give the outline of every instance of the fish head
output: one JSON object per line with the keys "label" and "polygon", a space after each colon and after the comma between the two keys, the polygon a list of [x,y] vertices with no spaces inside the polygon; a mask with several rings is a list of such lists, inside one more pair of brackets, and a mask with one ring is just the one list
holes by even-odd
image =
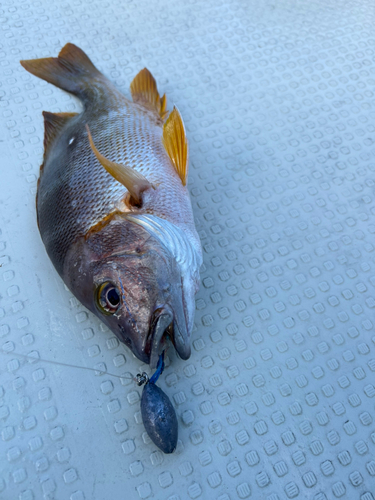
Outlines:
{"label": "fish head", "polygon": [[63,278],[78,299],[107,325],[112,332],[142,361],[155,367],[160,355],[171,341],[181,359],[189,359],[191,351],[190,339],[193,322],[191,314],[194,309],[194,293],[187,299],[184,293],[183,277],[174,257],[167,249],[141,227],[125,220],[121,217],[115,218],[103,228],[78,241],[68,253]]}
{"label": "fish head", "polygon": [[168,340],[172,341],[180,357],[187,359],[190,355],[190,333],[187,329],[181,291],[181,278],[176,267],[163,248],[159,248],[157,244],[149,244],[138,253],[134,254],[125,253],[121,255],[116,255],[96,263],[93,267],[93,297],[96,315],[116,334],[119,339],[127,345],[140,360],[155,367],[160,354],[168,346]]}

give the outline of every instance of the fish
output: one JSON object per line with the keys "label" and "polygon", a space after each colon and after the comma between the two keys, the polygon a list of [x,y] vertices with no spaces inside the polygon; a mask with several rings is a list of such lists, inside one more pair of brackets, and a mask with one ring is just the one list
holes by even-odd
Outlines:
{"label": "fish", "polygon": [[130,84],[131,99],[126,98],[94,65],[86,54],[74,44],[67,43],[56,58],[51,57],[21,61],[21,65],[30,73],[77,97],[82,103],[82,111],[78,113],[53,113],[44,111],[44,154],[39,176],[36,199],[37,221],[41,237],[50,260],[66,285],[82,304],[102,321],[139,360],[155,368],[162,353],[172,344],[180,359],[187,360],[191,353],[191,337],[194,323],[195,297],[200,281],[199,270],[202,263],[202,250],[195,224],[187,185],[189,160],[188,145],[184,123],[177,107],[167,112],[167,97],[159,95],[155,79],[147,68],[142,69]]}

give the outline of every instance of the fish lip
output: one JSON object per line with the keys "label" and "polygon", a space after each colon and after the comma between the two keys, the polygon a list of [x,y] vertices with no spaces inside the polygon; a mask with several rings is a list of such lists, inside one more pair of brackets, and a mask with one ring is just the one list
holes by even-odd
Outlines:
{"label": "fish lip", "polygon": [[157,309],[154,313],[154,319],[152,325],[150,334],[148,338],[148,342],[150,346],[150,359],[149,364],[152,369],[156,368],[159,357],[165,347],[165,334],[166,330],[170,325],[173,321],[174,316],[172,310],[167,304],[162,307]]}
{"label": "fish lip", "polygon": [[[180,331],[176,322],[172,308],[167,304],[155,310],[150,335],[148,336],[147,343],[149,347],[149,362],[151,369],[156,368],[159,357],[162,352],[167,346],[167,339],[169,337],[177,353],[181,359],[186,360],[191,356],[191,348],[189,340]],[[167,331],[169,326],[173,326],[172,331]]]}
{"label": "fish lip", "polygon": [[191,352],[191,346],[189,341],[189,337],[185,338],[183,334],[181,333],[179,329],[176,321],[174,321],[173,327],[173,331],[172,342],[174,346],[176,351],[181,359],[186,360],[190,358]]}

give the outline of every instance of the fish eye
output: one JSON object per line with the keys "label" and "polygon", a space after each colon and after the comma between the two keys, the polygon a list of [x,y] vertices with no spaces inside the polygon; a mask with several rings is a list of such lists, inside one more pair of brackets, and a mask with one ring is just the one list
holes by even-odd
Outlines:
{"label": "fish eye", "polygon": [[120,295],[117,288],[113,283],[109,282],[105,282],[98,286],[96,293],[96,303],[99,309],[105,314],[114,314],[117,310],[120,304]]}

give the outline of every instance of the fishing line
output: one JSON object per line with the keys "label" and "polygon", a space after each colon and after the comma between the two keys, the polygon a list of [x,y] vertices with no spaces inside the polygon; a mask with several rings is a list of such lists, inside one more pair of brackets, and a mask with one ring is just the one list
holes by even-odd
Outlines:
{"label": "fishing line", "polygon": [[33,362],[40,361],[46,363],[67,367],[91,371],[95,372],[96,374],[105,375],[103,374],[113,377],[121,379],[125,379],[134,380],[136,383],[138,378],[130,374],[119,375],[98,369],[76,365],[61,362],[52,360],[45,359],[28,355],[22,354],[12,351],[6,351],[0,348],[0,353],[8,355],[14,355]]}

